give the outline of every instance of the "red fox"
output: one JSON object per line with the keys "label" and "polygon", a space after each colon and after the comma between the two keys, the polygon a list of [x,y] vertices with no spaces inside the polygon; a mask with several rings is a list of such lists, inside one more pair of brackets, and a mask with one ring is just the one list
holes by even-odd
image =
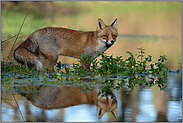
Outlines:
{"label": "red fox", "polygon": [[102,96],[103,95],[97,96],[98,92],[102,89],[99,87],[97,87],[92,91],[81,92],[78,88],[73,87],[61,86],[60,87],[50,86],[48,87],[40,86],[38,93],[28,93],[29,96],[27,96],[27,93],[19,93],[22,95],[26,97],[31,103],[37,107],[45,109],[51,109],[66,108],[66,107],[78,105],[83,104],[93,104],[97,106],[97,114],[99,119],[101,119],[106,112],[110,112],[115,116],[113,117],[117,118],[117,99],[116,97],[111,90],[109,92],[105,92],[105,94],[106,95]]}
{"label": "red fox", "polygon": [[[50,71],[53,68],[57,61],[59,55],[70,56],[70,57],[79,58],[82,54],[86,54],[87,56],[91,56],[95,59],[99,56],[97,51],[101,52],[105,52],[108,48],[112,46],[116,40],[117,36],[117,19],[114,20],[111,25],[105,25],[105,24],[99,17],[96,31],[88,31],[86,32],[68,29],[67,28],[55,27],[48,27],[40,29],[39,29],[34,32],[19,46],[14,50],[14,56],[15,60],[19,63],[23,64],[27,63],[28,67],[33,67],[37,69],[38,70],[42,69],[43,65],[42,62],[42,58],[47,59],[48,59],[49,67]],[[90,69],[90,66],[89,61],[85,61],[87,62],[81,62],[81,66],[83,66],[85,70],[86,69]]]}

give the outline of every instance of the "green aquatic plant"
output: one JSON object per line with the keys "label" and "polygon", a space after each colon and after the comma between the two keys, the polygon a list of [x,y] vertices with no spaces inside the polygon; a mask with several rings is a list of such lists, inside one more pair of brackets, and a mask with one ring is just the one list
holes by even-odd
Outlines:
{"label": "green aquatic plant", "polygon": [[[29,68],[25,65],[16,65],[12,62],[5,62],[1,61],[1,67],[2,65],[1,73],[2,83],[6,85],[11,91],[11,84],[15,84],[10,80],[16,81],[16,79],[29,79],[25,81],[29,82],[36,79],[37,83],[35,84],[46,84],[57,85],[74,84],[78,85],[79,88],[82,84],[82,91],[88,90],[88,88],[96,84],[101,84],[103,88],[102,94],[104,90],[108,91],[110,87],[111,88],[118,90],[126,85],[129,89],[128,93],[132,92],[135,86],[139,86],[142,89],[146,87],[150,87],[157,84],[160,89],[165,89],[166,87],[164,79],[167,77],[167,71],[168,71],[165,67],[165,61],[167,61],[166,55],[161,55],[157,62],[153,62],[151,54],[145,57],[145,49],[141,48],[138,48],[139,52],[135,55],[128,51],[129,57],[125,60],[120,56],[113,57],[113,55],[109,56],[104,53],[97,52],[102,56],[99,60],[95,59],[91,59],[91,56],[89,57],[85,55],[81,55],[79,62],[83,61],[84,59],[88,60],[91,64],[91,69],[84,69],[78,62],[77,64],[73,63],[73,65],[63,64],[59,61],[56,65],[57,70],[52,70],[53,78],[49,78],[48,68],[46,68],[42,71],[37,71],[33,68]],[[86,87],[83,88],[82,82],[84,82],[89,80],[90,85],[87,84]]]}

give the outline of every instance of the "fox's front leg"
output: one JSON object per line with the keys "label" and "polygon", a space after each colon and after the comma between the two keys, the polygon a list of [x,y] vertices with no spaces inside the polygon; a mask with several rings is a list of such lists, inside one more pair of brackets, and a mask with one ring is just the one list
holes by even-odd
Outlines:
{"label": "fox's front leg", "polygon": [[87,61],[85,58],[84,58],[81,62],[81,66],[85,69],[90,69],[90,61],[91,59],[89,57]]}
{"label": "fox's front leg", "polygon": [[58,59],[58,55],[54,55],[50,54],[46,57],[48,57],[49,63],[49,71],[51,71],[54,67],[54,66],[56,63]]}
{"label": "fox's front leg", "polygon": [[58,59],[58,52],[57,47],[52,47],[54,46],[47,45],[47,47],[45,48],[40,46],[40,50],[39,48],[40,53],[48,59],[49,69],[50,72],[54,67],[54,66],[56,63]]}

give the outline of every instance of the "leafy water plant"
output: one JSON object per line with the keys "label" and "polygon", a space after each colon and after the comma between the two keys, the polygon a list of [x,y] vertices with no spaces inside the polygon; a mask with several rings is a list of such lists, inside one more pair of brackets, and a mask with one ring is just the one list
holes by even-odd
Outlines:
{"label": "leafy water plant", "polygon": [[[151,54],[145,57],[145,49],[141,48],[136,48],[140,51],[135,55],[128,51],[129,56],[126,60],[122,59],[122,56],[116,56],[114,59],[113,55],[107,57],[106,53],[102,53],[98,52],[101,56],[101,60],[93,59],[83,54],[80,58],[79,62],[81,63],[82,60],[90,60],[91,65],[91,69],[87,70],[83,69],[81,65],[78,62],[77,64],[73,63],[73,65],[63,64],[59,61],[56,65],[57,69],[52,71],[54,78],[48,78],[48,68],[42,71],[36,71],[32,68],[33,69],[29,68],[25,65],[20,66],[16,65],[12,62],[5,62],[1,61],[1,67],[2,65],[1,74],[1,78],[3,85],[7,85],[10,91],[10,87],[11,83],[13,86],[15,80],[24,79],[28,79],[28,83],[32,79],[36,79],[36,85],[44,84],[55,85],[59,85],[74,84],[80,87],[81,91],[85,91],[97,84],[101,84],[103,88],[102,93],[110,88],[117,90],[125,86],[129,88],[129,92],[128,93],[132,92],[135,86],[139,86],[142,89],[146,87],[150,87],[157,84],[162,90],[166,87],[164,79],[167,77],[167,70],[164,63],[167,59],[165,55],[161,55],[157,62],[153,62]],[[83,84],[83,82],[88,84]]]}
{"label": "leafy water plant", "polygon": [[[132,91],[135,84],[137,84],[141,87],[143,85],[141,80],[140,82],[139,79],[139,78],[143,78],[148,75],[154,75],[154,77],[158,76],[159,75],[164,75],[161,77],[166,78],[167,76],[167,71],[164,66],[165,66],[164,62],[167,61],[166,55],[160,56],[160,59],[159,57],[158,62],[154,62],[152,61],[152,57],[151,55],[147,55],[149,56],[145,58],[144,59],[145,53],[143,48],[136,48],[139,50],[138,54],[134,54],[138,57],[136,58],[131,52],[127,51],[127,52],[130,56],[125,60],[122,59],[122,56],[114,58],[111,56],[106,56],[106,54],[102,54],[102,59],[99,60],[101,61],[100,63],[101,67],[97,68],[100,69],[95,71],[100,71],[100,75],[103,76],[109,75],[114,77],[117,76],[119,77],[119,74],[122,74],[121,78],[124,78],[124,76],[128,76],[128,77],[130,81],[128,82],[129,86],[129,89],[130,87]],[[163,89],[166,87],[164,82],[162,83],[161,78],[155,78],[161,82],[158,83],[162,85],[157,85],[161,88],[159,89]],[[152,81],[148,83],[147,84],[145,80],[143,82],[144,82],[146,86],[150,87],[156,84],[152,84]],[[116,86],[117,89],[121,88],[118,86]],[[140,60],[136,60],[139,58],[140,58]],[[132,79],[133,81],[133,82],[131,81]],[[101,72],[104,71],[106,72]],[[149,68],[150,66],[150,70]],[[118,85],[120,85],[119,83]]]}
{"label": "leafy water plant", "polygon": [[[156,84],[161,88],[159,89],[165,89],[166,87],[164,79],[167,77],[167,71],[164,66],[165,66],[164,62],[167,61],[166,55],[162,55],[158,60],[158,62],[154,62],[152,61],[152,57],[153,56],[149,55],[145,58],[145,53],[143,48],[136,48],[139,50],[138,54],[133,55],[131,52],[127,51],[127,52],[130,56],[125,60],[123,60],[121,56],[114,58],[113,59],[113,55],[109,56],[108,56],[104,53],[97,52],[101,55],[101,58],[99,61],[95,59],[91,59],[92,58],[85,55],[80,56],[80,62],[84,59],[90,59],[91,66],[92,65],[90,70],[85,70],[78,64],[73,64],[73,70],[69,72],[65,72],[68,73],[73,76],[71,77],[78,78],[74,76],[79,76],[78,80],[88,77],[90,78],[94,78],[98,77],[97,79],[106,78],[105,82],[101,81],[99,82],[106,86],[104,86],[104,89],[107,90],[111,88],[119,90],[121,88],[126,84],[128,84],[128,88],[130,88],[130,92],[133,90],[134,86],[138,85],[142,88],[146,87],[150,87]],[[118,81],[116,85],[114,84],[114,80]],[[149,79],[149,81],[146,81],[145,77]],[[55,78],[59,79],[60,77],[56,76]],[[119,82],[118,80],[120,77],[121,81]],[[112,77],[113,81],[111,79]]]}

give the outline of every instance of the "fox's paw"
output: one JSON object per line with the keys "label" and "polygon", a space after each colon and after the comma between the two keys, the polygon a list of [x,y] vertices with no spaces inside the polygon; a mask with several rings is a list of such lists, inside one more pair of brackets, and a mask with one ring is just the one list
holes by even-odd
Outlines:
{"label": "fox's paw", "polygon": [[38,70],[42,69],[43,66],[41,60],[36,60],[36,69]]}

